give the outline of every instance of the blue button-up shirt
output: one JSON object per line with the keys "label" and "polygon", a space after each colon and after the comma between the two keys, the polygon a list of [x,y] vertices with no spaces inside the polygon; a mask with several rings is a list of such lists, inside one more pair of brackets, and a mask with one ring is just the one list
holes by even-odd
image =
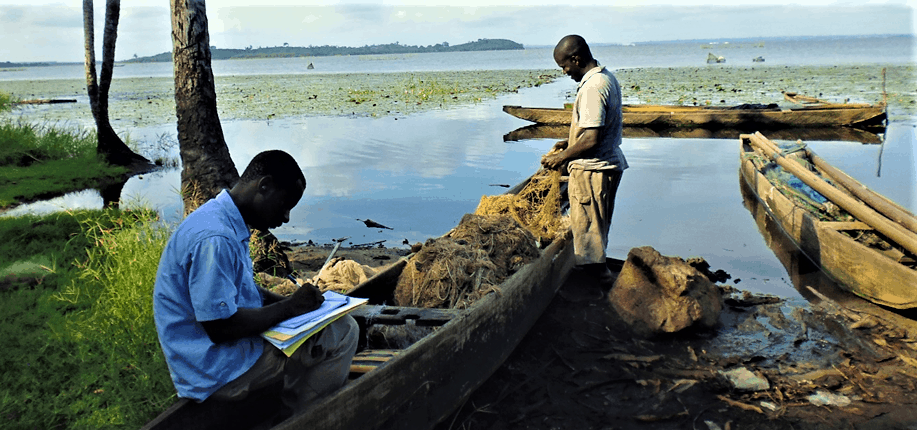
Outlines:
{"label": "blue button-up shirt", "polygon": [[229,318],[240,308],[262,307],[262,298],[253,278],[253,269],[248,245],[250,233],[240,213],[227,191],[223,190],[219,195],[188,215],[172,235],[161,256],[154,289],[153,312],[159,338],[172,379],[179,396],[201,401],[251,368],[263,352],[263,343],[260,337],[252,337],[216,344],[212,342],[200,322]]}

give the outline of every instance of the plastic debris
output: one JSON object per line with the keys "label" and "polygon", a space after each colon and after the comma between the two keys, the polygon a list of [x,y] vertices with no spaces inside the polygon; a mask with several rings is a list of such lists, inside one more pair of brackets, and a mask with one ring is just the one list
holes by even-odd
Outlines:
{"label": "plastic debris", "polygon": [[759,391],[766,390],[770,388],[768,381],[743,367],[727,371],[720,371],[719,373],[728,379],[728,380],[736,390],[753,391]]}
{"label": "plastic debris", "polygon": [[836,394],[823,390],[817,390],[816,393],[809,396],[807,398],[810,403],[816,406],[836,406],[841,407],[848,406],[851,402],[850,398],[841,394]]}

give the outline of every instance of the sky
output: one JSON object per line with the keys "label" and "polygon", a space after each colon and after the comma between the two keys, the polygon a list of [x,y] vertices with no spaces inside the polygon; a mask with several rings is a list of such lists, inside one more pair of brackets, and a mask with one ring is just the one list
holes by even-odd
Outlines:
{"label": "sky", "polygon": [[[580,34],[590,43],[626,43],[665,40],[751,38],[795,36],[894,34],[917,34],[917,0],[830,1],[826,0],[751,0],[734,7],[734,0],[660,0],[576,1],[576,7],[553,0],[324,0],[210,0],[206,2],[211,47],[228,48],[325,45],[354,46],[394,43],[425,46],[446,42],[453,45],[482,39],[509,39],[527,46],[553,46],[564,34]],[[83,61],[82,0],[0,0],[0,62]],[[168,0],[123,0],[121,8],[115,60],[147,56],[172,51]],[[94,0],[96,56],[100,60],[105,0]]]}

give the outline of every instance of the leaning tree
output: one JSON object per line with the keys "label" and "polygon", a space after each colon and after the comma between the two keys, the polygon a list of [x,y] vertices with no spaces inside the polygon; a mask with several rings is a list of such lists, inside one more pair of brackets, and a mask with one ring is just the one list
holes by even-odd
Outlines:
{"label": "leaning tree", "polygon": [[146,170],[152,166],[149,160],[131,150],[114,131],[109,121],[108,96],[111,84],[120,9],[120,0],[107,0],[103,38],[103,60],[101,66],[101,75],[97,76],[94,43],[94,21],[93,0],[83,0],[84,41],[85,49],[85,63],[87,87],[91,110],[97,129],[97,152],[112,164],[131,167],[135,171]]}

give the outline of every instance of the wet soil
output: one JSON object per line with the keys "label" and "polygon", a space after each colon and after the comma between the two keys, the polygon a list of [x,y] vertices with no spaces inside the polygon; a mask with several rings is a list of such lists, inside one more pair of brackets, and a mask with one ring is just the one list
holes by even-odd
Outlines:
{"label": "wet soil", "polygon": [[[807,301],[789,303],[779,297],[755,295],[719,283],[725,303],[717,329],[643,338],[631,333],[613,310],[596,280],[574,269],[550,305],[506,362],[435,430],[460,429],[744,429],[913,429],[917,427],[917,327],[912,315],[902,315],[875,306],[840,291],[806,292]],[[409,253],[407,249],[374,248],[370,249],[342,248],[336,253],[376,267]],[[299,246],[289,254],[296,268],[320,267],[331,247]],[[744,388],[728,380],[722,373],[744,368],[767,385]],[[609,260],[612,268],[620,268],[621,260]]]}
{"label": "wet soil", "polygon": [[[628,331],[593,280],[575,271],[554,298],[551,305],[501,368],[470,397],[458,412],[436,429],[711,429],[917,429],[917,330],[913,320],[903,320],[880,310],[854,309],[826,297],[816,303],[793,306],[776,297],[756,296],[736,291],[728,294],[717,330],[674,334],[653,338],[641,338]],[[742,389],[729,382],[721,372],[744,368],[766,381],[768,388]]]}

